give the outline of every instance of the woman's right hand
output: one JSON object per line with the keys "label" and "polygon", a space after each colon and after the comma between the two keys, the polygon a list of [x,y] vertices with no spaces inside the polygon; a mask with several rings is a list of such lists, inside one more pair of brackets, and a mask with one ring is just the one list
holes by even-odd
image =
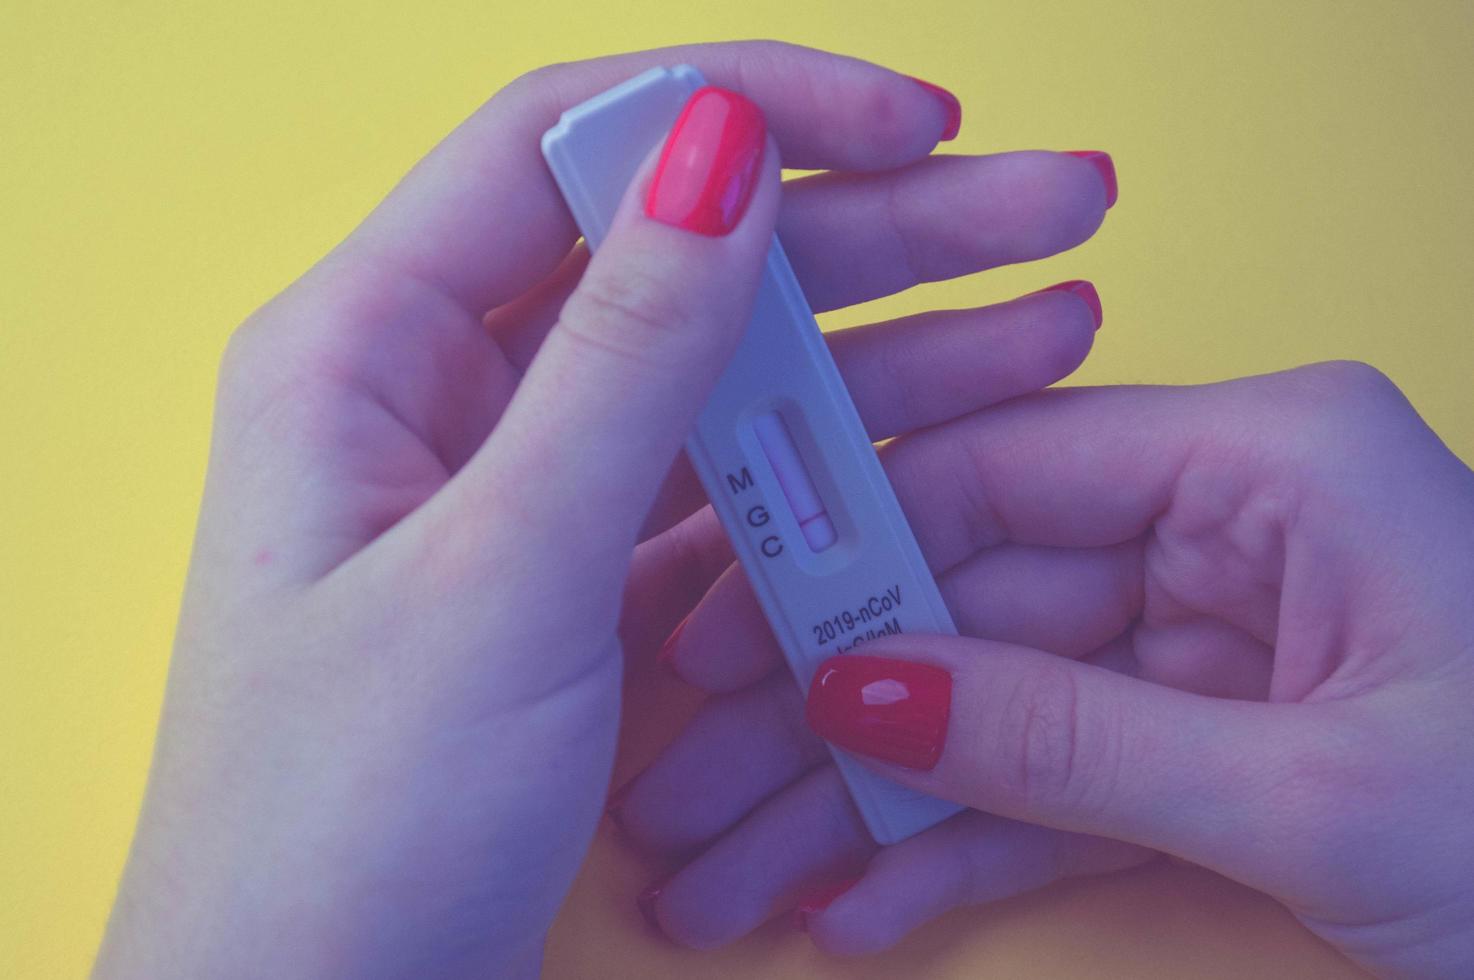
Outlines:
{"label": "woman's right hand", "polygon": [[[904,784],[976,808],[877,854],[789,679],[740,571],[724,573],[673,640],[668,658],[684,678],[717,693],[681,737],[622,794],[617,817],[636,843],[664,853],[702,851],[646,900],[661,929],[681,943],[705,947],[733,939],[827,885],[803,916],[816,943],[834,952],[873,952],[950,908],[1009,896],[1063,877],[1127,867],[1165,851],[1274,895],[1317,934],[1383,976],[1474,976],[1474,478],[1378,371],[1343,362],[1197,388],[1055,389],[902,438],[882,450],[887,469],[965,638],[899,635],[866,644],[863,657],[838,657],[811,689],[807,714],[823,736]],[[913,701],[878,709],[856,693],[877,678],[900,682]],[[934,759],[896,751],[930,734]]]}

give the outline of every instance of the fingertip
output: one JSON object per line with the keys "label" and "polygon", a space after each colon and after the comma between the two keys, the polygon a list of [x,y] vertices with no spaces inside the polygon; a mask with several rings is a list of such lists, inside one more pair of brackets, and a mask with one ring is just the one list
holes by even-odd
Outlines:
{"label": "fingertip", "polygon": [[[1071,283],[1062,283],[1021,296],[1015,301],[1026,308],[1026,320],[1018,340],[1036,354],[1038,367],[1042,373],[1036,376],[1034,390],[1042,389],[1068,377],[1084,363],[1093,348],[1101,323],[1097,296],[1094,305],[1085,297],[1065,288]],[[1061,294],[1069,298],[1057,299],[1041,299]]]}
{"label": "fingertip", "polygon": [[1118,185],[1116,171],[1111,155],[1103,151],[1095,150],[1078,150],[1074,151],[1066,151],[1066,155],[1084,160],[1094,168],[1103,184],[1105,193],[1105,208],[1108,209],[1114,206],[1118,198]]}
{"label": "fingertip", "polygon": [[860,882],[861,876],[853,876],[837,880],[816,888],[800,899],[793,913],[793,925],[796,930],[807,933],[815,921],[819,917]]}
{"label": "fingertip", "polygon": [[659,655],[683,682],[709,694],[729,694],[748,687],[768,677],[781,662],[782,656],[740,565],[729,565],[711,587],[701,602],[672,635]]}
{"label": "fingertip", "polygon": [[938,142],[947,142],[956,138],[960,131],[963,113],[962,106],[959,98],[947,89],[915,76],[906,76],[924,90],[933,99],[940,114],[942,122],[938,138]]}
{"label": "fingertip", "polygon": [[1103,308],[1098,291],[1090,280],[1068,280],[1048,286],[1029,294],[1024,298],[1054,293],[1062,293],[1070,295],[1083,302],[1091,316],[1095,330],[1099,329],[1103,322]]}
{"label": "fingertip", "polygon": [[771,675],[779,663],[779,655],[764,646],[749,655],[744,651],[734,651],[713,657],[689,655],[677,657],[680,663],[677,675],[684,683],[709,695],[731,694],[754,685]]}
{"label": "fingertip", "polygon": [[639,894],[636,899],[636,906],[649,931],[662,937],[667,937],[659,917],[658,902],[667,884],[668,878],[663,878],[655,881],[646,886]]}
{"label": "fingertip", "polygon": [[905,936],[908,930],[899,922],[877,917],[877,910],[851,903],[850,907],[838,909],[827,909],[808,917],[804,931],[814,946],[829,955],[840,957],[859,957],[880,954],[890,949]]}
{"label": "fingertip", "polygon": [[726,923],[721,919],[703,915],[701,910],[692,906],[693,886],[688,876],[682,871],[678,871],[650,883],[637,897],[636,905],[648,929],[662,939],[681,947],[694,950],[709,950],[718,948],[740,937],[725,932]]}
{"label": "fingertip", "polygon": [[843,79],[844,92],[822,98],[835,108],[844,107],[844,120],[833,131],[847,136],[846,146],[828,151],[827,156],[846,156],[851,159],[844,169],[855,171],[876,171],[897,169],[927,157],[939,143],[954,139],[961,127],[962,111],[960,100],[945,88],[916,77],[866,64],[863,77]]}
{"label": "fingertip", "polygon": [[788,149],[790,167],[814,170],[875,171],[894,169],[927,157],[947,129],[949,116],[941,98],[902,72],[862,59],[775,41],[753,41],[725,47],[740,48],[742,54],[721,65],[711,56],[691,58],[713,79],[747,92],[763,105],[778,143]]}
{"label": "fingertip", "polygon": [[955,200],[954,207],[961,208],[979,227],[1008,228],[1011,261],[1016,262],[1057,254],[1091,239],[1105,219],[1105,197],[1100,179],[1093,167],[1063,153],[1038,150],[1020,150],[976,158],[978,162],[967,167],[976,180],[987,180],[991,194],[985,198]]}
{"label": "fingertip", "polygon": [[[644,793],[645,799],[631,804],[631,798],[648,769],[635,775],[611,793],[606,803],[605,812],[615,838],[623,847],[640,854],[668,857],[673,853],[662,836],[658,819],[652,824],[652,805],[648,790]],[[638,900],[642,907],[654,898],[642,893]],[[668,878],[657,883],[663,887]],[[660,893],[660,888],[655,888],[653,894]]]}

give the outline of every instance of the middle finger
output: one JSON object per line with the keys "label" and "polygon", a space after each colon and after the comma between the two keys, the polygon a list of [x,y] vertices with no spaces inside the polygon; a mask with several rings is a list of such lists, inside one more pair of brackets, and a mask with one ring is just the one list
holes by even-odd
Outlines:
{"label": "middle finger", "polygon": [[[931,157],[903,169],[875,174],[823,173],[786,182],[777,232],[812,309],[818,314],[897,293],[919,284],[955,278],[991,268],[1043,258],[1069,249],[1087,240],[1101,224],[1106,208],[1106,187],[1094,165],[1068,154],[1044,151],[1019,151],[992,155]],[[569,261],[537,288],[487,315],[488,324],[514,364],[525,369],[581,276],[583,261]]]}

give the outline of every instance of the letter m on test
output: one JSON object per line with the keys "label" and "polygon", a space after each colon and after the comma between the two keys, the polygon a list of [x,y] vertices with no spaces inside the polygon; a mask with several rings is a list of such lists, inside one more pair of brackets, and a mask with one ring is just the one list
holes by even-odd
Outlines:
{"label": "letter m on test", "polygon": [[753,480],[747,467],[743,467],[738,474],[730,473],[725,475],[732,493],[735,495],[753,486]]}

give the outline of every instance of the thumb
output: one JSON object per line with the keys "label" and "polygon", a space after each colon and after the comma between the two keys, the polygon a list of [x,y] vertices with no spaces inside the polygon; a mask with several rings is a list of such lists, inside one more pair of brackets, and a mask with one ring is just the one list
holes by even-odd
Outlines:
{"label": "thumb", "polygon": [[779,161],[758,106],[736,92],[707,86],[692,95],[658,155],[652,154],[630,185],[607,235],[533,361],[492,436],[458,478],[465,506],[484,516],[488,499],[515,492],[523,516],[548,516],[560,530],[559,538],[581,548],[604,543],[628,550],[668,468],[748,322],[772,239],[779,199]]}
{"label": "thumb", "polygon": [[954,637],[915,635],[868,645],[866,655],[833,656],[820,665],[810,685],[807,706],[809,725],[820,735],[890,777],[917,790],[1011,818],[1141,844],[1223,870],[1240,867],[1271,837],[1289,829],[1273,825],[1295,807],[1287,797],[1317,740],[1306,706],[1232,701],[1175,690],[1051,654],[1012,645]]}

